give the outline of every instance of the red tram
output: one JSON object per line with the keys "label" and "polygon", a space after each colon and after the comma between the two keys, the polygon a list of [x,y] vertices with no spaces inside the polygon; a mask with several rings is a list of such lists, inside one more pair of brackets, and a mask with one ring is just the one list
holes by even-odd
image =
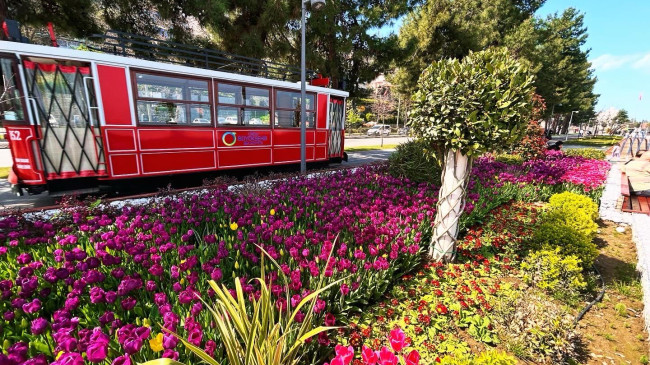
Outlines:
{"label": "red tram", "polygon": [[[300,71],[288,66],[191,47],[179,48],[177,44],[130,36],[127,47],[122,33],[104,39],[104,46],[89,51],[5,41],[0,41],[0,72],[2,77],[0,107],[0,119],[6,130],[14,162],[10,180],[15,187],[37,193],[47,189],[52,184],[63,185],[81,180],[97,185],[111,181],[144,177],[296,163],[300,161],[300,83],[288,81]],[[307,162],[344,158],[344,114],[347,92],[315,85],[324,83],[317,79],[307,86]]]}

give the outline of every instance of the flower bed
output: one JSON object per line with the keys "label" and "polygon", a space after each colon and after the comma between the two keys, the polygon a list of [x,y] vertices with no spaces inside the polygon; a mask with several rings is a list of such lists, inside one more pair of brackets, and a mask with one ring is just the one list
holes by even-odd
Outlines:
{"label": "flower bed", "polygon": [[[173,330],[218,359],[224,358],[210,317],[196,295],[214,295],[206,282],[211,279],[229,284],[239,276],[246,295],[259,297],[259,290],[248,280],[259,275],[260,246],[278,262],[290,282],[285,286],[278,280],[279,272],[266,268],[279,311],[292,307],[315,288],[321,274],[329,280],[346,279],[335,289],[317,300],[314,310],[325,325],[337,324],[383,296],[399,278],[418,267],[421,260],[421,247],[427,245],[438,189],[430,184],[418,184],[389,176],[385,168],[374,166],[323,175],[310,179],[297,178],[276,182],[263,187],[248,185],[235,190],[224,187],[196,194],[162,198],[146,206],[128,206],[117,210],[105,207],[72,207],[49,219],[30,219],[17,215],[0,219],[0,310],[4,319],[0,323],[4,346],[0,362],[13,365],[26,364],[101,362],[127,365],[163,356],[186,361],[191,359],[175,337],[161,333],[160,325]],[[478,162],[474,169],[474,192],[467,207],[468,223],[483,220],[493,208],[514,197],[504,192],[500,174],[516,168],[487,160]],[[477,294],[479,288],[486,296],[496,284],[479,275],[475,284],[466,283],[469,293],[446,273],[438,279],[432,276],[427,279],[440,281],[441,290],[459,290],[468,306],[482,311],[483,300]],[[475,257],[468,265],[446,268],[452,275],[506,269],[508,263]],[[564,165],[563,176],[591,161],[565,162],[560,158],[548,163]],[[571,182],[548,168],[547,172],[558,190]],[[530,168],[516,176],[519,184],[535,185],[522,176],[535,169]],[[457,303],[445,303],[447,320],[452,318]],[[501,237],[481,241],[498,249]],[[327,334],[321,334],[315,343],[331,344]],[[431,342],[438,350],[443,342]],[[453,321],[443,325],[462,325]]]}
{"label": "flower bed", "polygon": [[[335,320],[330,312],[345,313],[383,294],[390,283],[420,261],[420,241],[434,212],[436,190],[432,186],[409,183],[391,177],[378,168],[367,168],[352,172],[342,172],[311,179],[294,179],[273,184],[264,195],[249,191],[216,190],[205,194],[164,199],[160,204],[124,208],[119,212],[90,212],[79,209],[49,221],[30,221],[14,216],[2,219],[0,238],[8,244],[0,249],[3,256],[0,268],[4,280],[0,281],[3,338],[17,343],[6,349],[12,362],[18,364],[28,359],[39,364],[50,361],[61,352],[59,363],[81,361],[83,352],[87,361],[98,362],[119,358],[118,363],[151,359],[162,355],[187,361],[187,354],[176,347],[178,342],[172,335],[161,335],[157,323],[166,326],[213,354],[216,350],[215,331],[210,326],[209,316],[194,294],[211,294],[206,281],[240,276],[246,294],[257,296],[260,292],[247,280],[259,273],[260,245],[278,262],[290,280],[288,293],[292,303],[309,294],[321,273],[333,279],[349,276],[336,292],[318,300],[315,310],[329,324]],[[286,309],[285,286],[277,283],[271,286],[279,309]],[[318,338],[323,345],[329,342],[325,335]]]}
{"label": "flower bed", "polygon": [[531,235],[535,222],[536,208],[529,205],[509,205],[497,209],[484,227],[470,230],[459,246],[457,263],[445,265],[441,263],[427,264],[415,274],[402,276],[402,283],[395,286],[388,297],[370,310],[350,322],[349,329],[339,337],[339,342],[357,349],[364,345],[376,350],[388,344],[384,340],[395,327],[403,328],[412,347],[419,351],[423,364],[434,363],[446,355],[470,352],[470,344],[480,343],[491,344],[499,343],[490,314],[499,294],[512,289],[511,285],[502,279],[504,275],[514,269],[512,262],[516,258],[523,240]]}

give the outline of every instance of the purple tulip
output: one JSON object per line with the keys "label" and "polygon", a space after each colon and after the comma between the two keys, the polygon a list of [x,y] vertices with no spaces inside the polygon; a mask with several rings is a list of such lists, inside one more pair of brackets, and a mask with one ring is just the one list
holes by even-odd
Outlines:
{"label": "purple tulip", "polygon": [[137,301],[135,298],[131,297],[127,297],[121,301],[121,307],[126,311],[133,309],[137,303]]}
{"label": "purple tulip", "polygon": [[131,359],[130,359],[129,355],[123,355],[114,359],[111,365],[132,365]]}
{"label": "purple tulip", "polygon": [[39,335],[45,332],[49,325],[49,322],[44,318],[40,317],[33,320],[32,319],[31,326],[31,330],[32,334],[37,335]]}
{"label": "purple tulip", "polygon": [[101,342],[97,341],[97,342],[92,343],[87,347],[86,354],[88,361],[92,362],[97,363],[101,362],[106,359],[108,351],[108,342]]}
{"label": "purple tulip", "polygon": [[41,301],[37,298],[36,298],[31,302],[29,302],[22,305],[22,308],[25,313],[33,314],[39,311],[42,305],[41,306]]}

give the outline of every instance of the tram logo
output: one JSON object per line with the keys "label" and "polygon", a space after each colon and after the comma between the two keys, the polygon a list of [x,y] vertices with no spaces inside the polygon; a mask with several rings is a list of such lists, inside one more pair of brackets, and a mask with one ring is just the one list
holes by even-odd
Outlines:
{"label": "tram logo", "polygon": [[236,144],[237,140],[236,132],[225,132],[222,136],[222,141],[224,145],[228,146],[232,146]]}

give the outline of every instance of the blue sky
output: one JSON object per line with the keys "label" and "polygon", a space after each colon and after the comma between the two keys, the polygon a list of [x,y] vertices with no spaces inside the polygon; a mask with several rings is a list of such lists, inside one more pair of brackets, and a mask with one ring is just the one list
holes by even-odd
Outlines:
{"label": "blue sky", "polygon": [[538,10],[537,15],[542,16],[562,11],[572,6],[585,14],[584,22],[589,36],[585,47],[592,49],[589,57],[598,80],[595,86],[595,93],[601,94],[595,111],[611,108],[627,110],[631,118],[650,120],[650,30],[648,19],[650,12],[650,2],[645,0],[547,0],[544,6]]}
{"label": "blue sky", "polygon": [[[545,17],[556,12],[560,13],[568,7],[573,7],[585,14],[584,22],[588,33],[588,38],[585,48],[591,49],[589,58],[595,71],[598,81],[595,86],[595,92],[600,95],[596,111],[612,108],[627,110],[631,118],[650,120],[650,1],[646,0],[547,0],[543,7],[538,10],[537,16]],[[398,31],[402,19],[399,19],[394,25],[377,30],[376,34],[383,35]]]}

